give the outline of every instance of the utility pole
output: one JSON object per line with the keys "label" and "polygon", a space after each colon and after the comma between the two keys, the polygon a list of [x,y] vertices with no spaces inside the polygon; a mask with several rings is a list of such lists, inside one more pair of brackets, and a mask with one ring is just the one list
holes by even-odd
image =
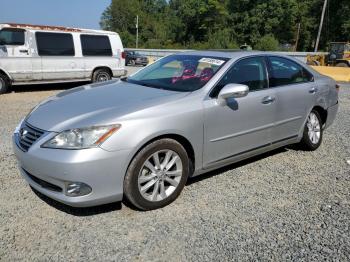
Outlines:
{"label": "utility pole", "polygon": [[295,46],[294,47],[294,52],[298,51],[297,50],[298,42],[299,42],[300,32],[301,24],[299,21],[298,26],[297,33]]}
{"label": "utility pole", "polygon": [[325,0],[324,3],[322,11],[321,19],[319,28],[317,37],[315,47],[314,52],[317,52],[318,51],[318,47],[320,38],[323,25],[324,17],[327,5],[327,0]]}
{"label": "utility pole", "polygon": [[136,48],[138,48],[138,33],[139,21],[139,17],[137,14],[136,19]]}

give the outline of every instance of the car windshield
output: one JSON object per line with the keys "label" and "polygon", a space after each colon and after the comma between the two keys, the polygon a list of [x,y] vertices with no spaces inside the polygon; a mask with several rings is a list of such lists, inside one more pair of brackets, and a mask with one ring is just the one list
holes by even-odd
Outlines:
{"label": "car windshield", "polygon": [[145,86],[168,90],[184,92],[192,92],[204,86],[229,59],[227,58],[206,56],[188,55],[171,55],[156,62],[126,79],[124,81]]}

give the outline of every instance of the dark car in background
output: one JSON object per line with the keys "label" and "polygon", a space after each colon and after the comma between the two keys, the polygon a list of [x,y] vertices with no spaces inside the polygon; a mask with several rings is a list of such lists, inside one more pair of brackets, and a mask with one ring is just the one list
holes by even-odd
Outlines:
{"label": "dark car in background", "polygon": [[148,58],[145,56],[144,56],[137,52],[133,51],[126,51],[126,65],[139,65],[146,66],[149,62]]}

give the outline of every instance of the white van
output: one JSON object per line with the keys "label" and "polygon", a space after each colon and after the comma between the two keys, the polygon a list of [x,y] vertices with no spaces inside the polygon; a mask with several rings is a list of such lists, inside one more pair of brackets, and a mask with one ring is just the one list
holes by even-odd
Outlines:
{"label": "white van", "polygon": [[62,27],[29,25],[23,24],[10,24],[0,24],[0,94],[6,92],[11,85],[84,81],[90,81],[94,82],[110,80],[113,77],[118,77],[126,75],[125,64],[125,55],[121,40],[118,34],[113,32]]}

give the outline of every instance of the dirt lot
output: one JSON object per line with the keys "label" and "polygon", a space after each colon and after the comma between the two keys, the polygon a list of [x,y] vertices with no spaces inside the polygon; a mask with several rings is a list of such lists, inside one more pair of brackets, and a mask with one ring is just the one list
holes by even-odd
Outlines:
{"label": "dirt lot", "polygon": [[0,261],[29,260],[46,261],[50,260],[137,261],[205,261],[258,260],[350,260],[350,166],[347,162],[350,158],[350,85],[343,85],[340,94],[340,111],[334,125],[326,131],[322,145],[316,152],[304,152],[289,147],[204,175],[199,178],[190,180],[178,200],[169,206],[152,212],[139,212],[117,203],[95,208],[83,209],[72,209],[34,193],[20,176],[16,166],[16,161],[11,148],[11,134],[17,124],[35,104],[60,90],[75,86],[71,84],[14,88],[16,92],[0,96],[1,111],[0,116]]}

